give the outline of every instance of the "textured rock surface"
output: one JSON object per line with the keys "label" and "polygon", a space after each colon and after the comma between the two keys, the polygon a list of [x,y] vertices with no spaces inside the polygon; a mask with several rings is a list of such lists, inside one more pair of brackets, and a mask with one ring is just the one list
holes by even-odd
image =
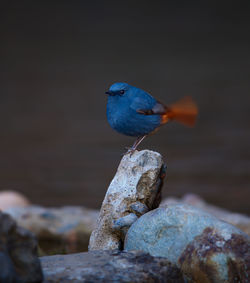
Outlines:
{"label": "textured rock surface", "polygon": [[87,282],[91,283],[98,282],[135,282],[133,283],[140,282],[163,282],[184,282],[180,271],[177,267],[172,265],[165,258],[155,258],[145,253],[138,251],[129,252],[113,251],[90,251],[92,252],[58,256],[49,256],[40,258],[43,267],[45,279],[44,283],[49,282]]}
{"label": "textured rock surface", "polygon": [[48,208],[36,206],[29,206],[24,208],[12,208],[5,211],[12,216],[17,222],[21,226],[33,232],[38,239],[40,247],[43,253],[47,254],[64,253],[70,253],[80,251],[87,251],[89,239],[91,233],[95,226],[98,215],[98,211],[79,207]]}
{"label": "textured rock surface", "polygon": [[117,172],[108,189],[105,198],[103,202],[98,220],[97,227],[91,234],[89,248],[90,250],[111,249],[122,249],[123,245],[124,236],[127,230],[136,218],[140,216],[147,211],[159,206],[160,200],[160,193],[163,180],[165,173],[165,169],[161,155],[159,153],[147,150],[142,151],[135,151],[132,155],[128,154],[123,157],[119,166]]}
{"label": "textured rock surface", "polygon": [[167,198],[163,200],[160,206],[163,207],[169,204],[176,204],[181,203],[188,204],[203,210],[218,218],[231,224],[237,227],[249,235],[250,235],[250,217],[242,214],[238,213],[231,212],[226,210],[207,203],[201,198],[198,195],[194,194],[187,194],[182,197],[184,198],[179,199],[172,197]]}
{"label": "textured rock surface", "polygon": [[211,215],[191,206],[180,204],[178,205],[169,205],[164,208],[159,208],[144,215],[135,222],[130,228],[126,236],[125,245],[125,250],[142,250],[149,253],[154,256],[161,256],[165,257],[171,262],[178,265],[189,280],[193,282],[248,282],[250,274],[250,245],[249,236],[233,226],[216,218]]}
{"label": "textured rock surface", "polygon": [[8,215],[0,212],[0,282],[3,283],[16,282],[20,283],[27,282],[41,282],[43,277],[40,262],[37,256],[37,243],[35,239],[31,233],[24,229],[16,226],[15,221]]}

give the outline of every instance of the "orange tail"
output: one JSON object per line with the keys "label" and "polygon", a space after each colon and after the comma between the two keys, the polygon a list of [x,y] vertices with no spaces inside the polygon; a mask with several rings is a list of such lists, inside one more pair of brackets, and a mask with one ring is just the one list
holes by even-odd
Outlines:
{"label": "orange tail", "polygon": [[192,127],[193,127],[196,121],[197,116],[198,112],[198,108],[196,104],[192,99],[191,97],[185,97],[173,104],[167,107],[166,117],[168,121],[168,119],[177,121],[187,126]]}

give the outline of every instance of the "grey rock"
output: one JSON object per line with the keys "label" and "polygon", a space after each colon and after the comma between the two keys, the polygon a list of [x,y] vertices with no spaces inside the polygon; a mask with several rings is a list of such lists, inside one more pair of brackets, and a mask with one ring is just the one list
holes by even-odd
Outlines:
{"label": "grey rock", "polygon": [[95,226],[99,211],[80,207],[47,208],[33,205],[33,206],[11,208],[5,211],[9,214],[17,221],[18,225],[27,229],[35,234],[38,240],[40,249],[42,254],[70,253],[74,252],[85,251],[88,249],[88,244],[90,235]]}
{"label": "grey rock", "polygon": [[150,282],[176,282],[174,283],[184,282],[181,272],[177,267],[169,263],[166,259],[162,258],[153,257],[148,254],[139,251],[127,252],[115,251],[108,250],[110,251],[92,251],[87,253],[83,253],[67,255],[61,255],[41,257],[41,261],[44,272],[45,279],[44,283],[52,282],[76,282],[86,282],[90,283],[101,282],[115,282],[119,283],[126,282],[140,282],[145,283]]}
{"label": "grey rock", "polygon": [[0,283],[9,283],[16,282],[20,283],[29,282],[42,282],[43,276],[41,266],[37,254],[37,244],[36,240],[32,234],[28,231],[22,228],[18,227],[13,219],[8,215],[4,213],[0,212]]}
{"label": "grey rock", "polygon": [[189,193],[185,195],[180,199],[172,197],[167,198],[163,200],[160,206],[163,207],[169,204],[176,204],[181,203],[188,204],[203,210],[218,218],[231,224],[237,227],[249,235],[250,235],[250,217],[246,215],[229,211],[213,205],[207,203],[199,196],[198,195]]}
{"label": "grey rock", "polygon": [[[91,234],[89,246],[89,250],[111,249],[122,249],[124,238],[124,227],[129,227],[131,224],[131,219],[138,219],[134,216],[135,209],[139,210],[138,216],[145,212],[159,206],[160,201],[161,189],[165,172],[165,167],[161,156],[159,153],[147,150],[142,151],[135,151],[131,156],[130,154],[124,155],[119,166],[115,176],[108,189],[101,208],[96,228]],[[118,226],[119,222],[121,224],[120,231]],[[124,223],[126,219],[128,222]],[[132,215],[126,216],[132,213]],[[138,204],[140,201],[141,205]]]}
{"label": "grey rock", "polygon": [[172,263],[180,267],[186,278],[192,282],[249,282],[250,274],[250,239],[248,235],[235,227],[211,215],[191,206],[180,204],[172,204],[149,212],[140,217],[130,228],[126,236],[124,249],[129,250],[142,250],[149,253],[154,256],[161,256],[166,258]]}

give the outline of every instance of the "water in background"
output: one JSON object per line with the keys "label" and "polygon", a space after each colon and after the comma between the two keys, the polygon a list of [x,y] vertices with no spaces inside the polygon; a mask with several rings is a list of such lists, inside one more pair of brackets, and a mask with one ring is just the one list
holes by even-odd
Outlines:
{"label": "water in background", "polygon": [[117,134],[108,126],[105,115],[106,99],[104,92],[114,81],[124,81],[145,89],[163,102],[170,103],[185,95],[192,95],[199,105],[200,113],[197,126],[192,130],[174,123],[165,126],[155,135],[145,140],[140,147],[158,151],[163,155],[168,167],[163,196],[180,196],[188,192],[197,193],[212,203],[236,211],[250,213],[249,199],[250,193],[250,81],[250,59],[249,22],[240,14],[241,21],[236,24],[226,17],[213,17],[213,10],[200,7],[207,17],[203,17],[190,8],[190,14],[179,14],[177,10],[156,11],[148,4],[144,6],[145,12],[138,21],[136,12],[129,14],[130,20],[125,22],[126,10],[121,12],[118,18],[111,9],[97,9],[89,4],[87,13],[85,4],[64,4],[58,6],[31,6],[24,8],[21,4],[14,7],[7,6],[1,12],[1,42],[0,87],[0,190],[17,190],[23,193],[34,203],[51,206],[69,205],[73,204],[99,208],[109,183],[114,175],[125,146],[133,144],[133,139]]}

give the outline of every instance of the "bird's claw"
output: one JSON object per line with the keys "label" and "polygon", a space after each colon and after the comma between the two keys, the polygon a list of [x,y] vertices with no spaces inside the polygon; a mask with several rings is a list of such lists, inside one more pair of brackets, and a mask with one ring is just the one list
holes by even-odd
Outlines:
{"label": "bird's claw", "polygon": [[123,156],[129,154],[130,156],[131,157],[133,153],[134,153],[136,149],[132,147],[126,147],[124,148],[128,150],[123,154]]}

